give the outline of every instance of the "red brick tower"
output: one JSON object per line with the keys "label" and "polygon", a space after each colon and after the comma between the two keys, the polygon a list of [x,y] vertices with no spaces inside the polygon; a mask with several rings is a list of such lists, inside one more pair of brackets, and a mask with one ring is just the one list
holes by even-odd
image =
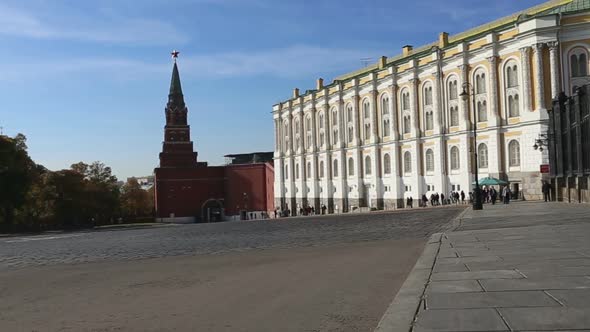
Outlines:
{"label": "red brick tower", "polygon": [[160,168],[197,167],[197,152],[193,152],[193,143],[190,138],[190,127],[187,123],[187,116],[188,110],[184,101],[177,64],[175,59],[174,63],[168,100],[165,110],[166,121],[163,148],[159,156],[160,162]]}

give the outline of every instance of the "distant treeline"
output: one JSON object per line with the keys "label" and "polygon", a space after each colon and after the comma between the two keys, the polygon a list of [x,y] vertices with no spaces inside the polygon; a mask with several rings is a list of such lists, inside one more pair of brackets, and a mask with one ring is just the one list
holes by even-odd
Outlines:
{"label": "distant treeline", "polygon": [[81,162],[71,165],[70,169],[52,171],[32,161],[27,152],[26,136],[19,134],[14,137],[0,136],[0,232],[40,231],[54,229],[66,229],[85,228],[108,224],[117,223],[123,220],[127,222],[148,219],[153,216],[153,188],[149,191],[143,190],[135,179],[131,179],[120,188],[116,177],[112,175],[111,168],[98,161],[88,164]]}

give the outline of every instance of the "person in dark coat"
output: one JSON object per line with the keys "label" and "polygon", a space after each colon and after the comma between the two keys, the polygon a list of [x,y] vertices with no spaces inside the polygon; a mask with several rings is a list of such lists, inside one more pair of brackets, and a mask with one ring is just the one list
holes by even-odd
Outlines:
{"label": "person in dark coat", "polygon": [[549,183],[545,181],[543,181],[542,188],[543,195],[544,197],[544,201],[546,202],[550,201],[550,191],[551,187]]}

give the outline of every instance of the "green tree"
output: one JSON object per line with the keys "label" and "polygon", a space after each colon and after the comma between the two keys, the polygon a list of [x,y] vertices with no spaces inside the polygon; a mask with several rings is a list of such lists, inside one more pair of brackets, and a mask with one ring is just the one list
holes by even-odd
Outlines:
{"label": "green tree", "polygon": [[93,223],[107,223],[120,213],[119,197],[120,193],[117,184],[117,178],[112,173],[111,168],[98,161],[96,161],[91,164],[86,164],[82,162],[71,165],[71,171],[77,173],[82,177],[84,186],[84,191],[75,201],[76,206],[81,208],[84,213],[83,218],[80,222],[86,224]]}
{"label": "green tree", "polygon": [[0,223],[4,224],[6,228],[10,229],[15,221],[16,211],[25,204],[27,195],[33,180],[33,176],[36,164],[32,161],[27,152],[26,138],[23,134],[19,134],[13,138],[5,136],[0,136]]}
{"label": "green tree", "polygon": [[122,188],[121,199],[121,204],[123,215],[130,217],[142,217],[151,215],[152,211],[152,200],[150,197],[150,192],[142,189],[136,178],[130,178]]}

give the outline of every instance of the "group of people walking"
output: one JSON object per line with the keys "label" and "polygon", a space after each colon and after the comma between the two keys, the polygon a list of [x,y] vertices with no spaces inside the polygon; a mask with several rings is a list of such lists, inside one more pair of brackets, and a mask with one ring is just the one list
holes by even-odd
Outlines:
{"label": "group of people walking", "polygon": [[[469,204],[473,203],[474,197],[474,193],[470,191],[467,195],[463,190],[459,191],[452,191],[446,196],[442,193],[432,193],[429,197],[424,193],[419,201],[419,206],[421,207],[457,204]],[[512,194],[512,192],[508,186],[504,186],[498,191],[492,186],[486,186],[481,189],[482,201],[484,203],[496,204],[498,200],[505,204],[509,204]],[[413,208],[413,197],[411,196],[406,198],[406,207]]]}

